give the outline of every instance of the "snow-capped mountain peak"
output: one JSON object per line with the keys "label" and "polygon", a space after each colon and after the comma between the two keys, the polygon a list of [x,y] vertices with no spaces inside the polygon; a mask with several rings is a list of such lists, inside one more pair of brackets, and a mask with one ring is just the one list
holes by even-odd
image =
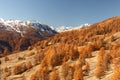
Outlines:
{"label": "snow-capped mountain peak", "polygon": [[[42,32],[46,32],[52,34],[54,34],[54,32],[48,25],[39,23],[38,21],[27,21],[15,20],[9,19],[11,20],[5,20],[1,18],[0,19],[0,29],[2,29],[10,31],[14,31],[21,34],[25,32],[27,29],[32,28],[36,30],[40,30],[39,34],[42,30]],[[41,34],[42,34],[42,33],[41,32]]]}
{"label": "snow-capped mountain peak", "polygon": [[4,19],[2,18],[0,18],[0,22],[4,22]]}
{"label": "snow-capped mountain peak", "polygon": [[[21,34],[25,33],[26,30],[30,28],[31,28],[42,31],[42,32],[46,32],[52,34],[54,34],[55,30],[57,32],[62,32],[70,30],[73,30],[83,28],[90,26],[90,24],[86,23],[79,26],[71,27],[73,26],[61,26],[57,28],[53,27],[54,26],[49,26],[45,24],[41,24],[41,23],[35,20],[26,21],[16,20],[11,20],[13,19],[6,20],[2,18],[0,18],[0,29],[9,30],[10,31],[14,31]],[[43,33],[38,32],[41,34]]]}
{"label": "snow-capped mountain peak", "polygon": [[84,28],[90,26],[90,24],[86,23],[84,24],[83,24],[79,26],[71,27],[73,26],[61,26],[57,28],[56,29],[57,32],[62,32],[70,30],[74,30]]}

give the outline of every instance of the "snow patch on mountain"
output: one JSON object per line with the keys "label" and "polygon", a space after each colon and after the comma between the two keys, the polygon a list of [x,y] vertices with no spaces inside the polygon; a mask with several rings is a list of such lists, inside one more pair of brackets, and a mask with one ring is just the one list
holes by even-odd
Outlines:
{"label": "snow patch on mountain", "polygon": [[42,31],[42,32],[46,32],[52,34],[54,34],[54,32],[62,32],[70,30],[74,30],[84,28],[90,26],[90,24],[86,23],[87,24],[83,24],[79,26],[74,27],[70,26],[61,26],[57,28],[53,27],[54,26],[49,26],[45,24],[41,24],[40,22],[34,20],[30,21],[26,21],[16,20],[9,19],[11,20],[6,20],[2,18],[0,18],[0,29],[9,30],[10,31],[14,31],[21,34],[22,36],[23,32],[24,34],[26,30],[30,28],[32,28],[36,30],[39,30],[40,31],[39,34],[43,35],[41,34],[44,34],[40,32]]}
{"label": "snow patch on mountain", "polygon": [[83,24],[79,26],[74,27],[70,26],[69,27],[67,26],[61,26],[55,29],[57,32],[62,32],[66,31],[79,29],[84,28],[90,26],[90,24],[86,23],[84,24]]}
{"label": "snow patch on mountain", "polygon": [[2,18],[0,18],[0,22],[4,22],[4,19]]}
{"label": "snow patch on mountain", "polygon": [[[39,23],[38,21],[27,21],[13,20],[9,19],[11,20],[5,20],[1,18],[0,19],[0,29],[9,30],[10,31],[14,31],[21,34],[25,32],[26,30],[30,28],[34,28],[35,30],[39,30],[43,32],[48,32],[46,33],[54,34],[54,32],[48,25]],[[39,31],[39,33],[40,33],[40,32]],[[42,33],[41,32],[41,34],[42,34]]]}

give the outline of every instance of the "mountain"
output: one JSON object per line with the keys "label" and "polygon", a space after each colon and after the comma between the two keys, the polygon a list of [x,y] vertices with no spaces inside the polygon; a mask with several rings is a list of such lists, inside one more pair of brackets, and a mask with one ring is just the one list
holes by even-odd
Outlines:
{"label": "mountain", "polygon": [[[39,23],[40,22],[34,21],[27,21],[13,20],[5,20],[1,18],[0,19],[0,29],[11,31],[18,32],[16,33],[24,34],[26,30],[31,28],[32,30],[32,28],[36,30],[38,30],[52,34],[53,34],[56,32],[52,30],[48,25]],[[40,32],[41,37],[42,36],[42,32]]]}
{"label": "mountain", "polygon": [[0,58],[0,80],[41,80],[39,79],[46,80],[119,80],[120,78],[120,18],[118,15],[117,17],[113,17],[89,26],[90,27],[83,28],[79,30],[72,30],[59,33],[44,40],[38,42],[27,49],[27,50],[19,52]]}
{"label": "mountain", "polygon": [[[37,49],[34,51],[38,51],[36,53],[33,51],[36,56],[40,55],[36,62],[38,61],[39,68],[37,68],[35,69],[35,73],[32,73],[31,77],[28,78],[28,80],[44,79],[47,80],[72,80],[119,80],[120,78],[120,71],[119,73],[120,67],[120,18],[119,16],[117,17],[113,17],[100,22],[94,24],[88,27],[78,30],[66,31],[58,34],[47,39],[43,41],[38,42],[37,44],[32,46],[33,49],[31,50]],[[44,73],[44,77],[42,76]],[[32,70],[34,69],[29,69]]]}
{"label": "mountain", "polygon": [[0,56],[3,56],[4,54],[8,54],[15,51],[18,51],[27,49],[27,47],[37,42],[37,41],[45,39],[57,33],[56,31],[51,29],[48,25],[39,23],[40,22],[32,21],[28,21],[12,20],[5,20],[1,18],[0,19]]}
{"label": "mountain", "polygon": [[90,24],[86,23],[84,24],[83,24],[79,26],[73,27],[61,26],[55,29],[57,32],[61,32],[73,30],[84,28],[90,26]]}

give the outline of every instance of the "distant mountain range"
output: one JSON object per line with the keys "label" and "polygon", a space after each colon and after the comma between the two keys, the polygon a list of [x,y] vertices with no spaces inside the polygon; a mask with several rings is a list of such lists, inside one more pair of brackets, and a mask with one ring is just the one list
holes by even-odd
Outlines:
{"label": "distant mountain range", "polygon": [[26,30],[31,28],[32,29],[38,30],[42,31],[38,33],[42,36],[45,35],[41,32],[46,32],[52,34],[56,33],[55,32],[55,31],[51,29],[48,25],[39,23],[40,22],[34,21],[27,21],[13,20],[5,20],[1,18],[0,19],[0,29],[11,31],[18,32],[16,33],[24,34]]}
{"label": "distant mountain range", "polygon": [[81,24],[83,25],[73,27],[71,26],[67,27],[69,26],[61,26],[57,28],[54,29],[58,32],[62,32],[66,31],[79,29],[84,28],[90,26],[90,24],[86,23],[85,24]]}
{"label": "distant mountain range", "polygon": [[[66,26],[61,26],[56,28],[56,27],[49,26],[51,27],[47,26],[49,25],[38,23],[40,22],[34,21],[27,21],[13,20],[9,19],[11,20],[5,20],[2,18],[0,18],[0,29],[9,30],[10,31],[14,31],[21,34],[25,33],[25,30],[29,29],[27,28],[32,28],[47,32],[51,34],[55,32],[55,31],[58,32],[64,32],[65,31],[78,29],[83,28],[90,26],[90,24],[86,23],[79,26],[74,26],[76,27],[68,26],[70,27]],[[41,35],[43,34],[41,33],[40,33]]]}

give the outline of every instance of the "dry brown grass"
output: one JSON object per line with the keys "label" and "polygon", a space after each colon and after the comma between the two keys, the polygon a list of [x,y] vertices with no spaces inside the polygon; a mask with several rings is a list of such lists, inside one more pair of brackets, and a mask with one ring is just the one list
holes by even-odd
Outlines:
{"label": "dry brown grass", "polygon": [[28,55],[28,57],[34,55],[36,53],[32,51],[33,52],[28,53],[27,57]]}

